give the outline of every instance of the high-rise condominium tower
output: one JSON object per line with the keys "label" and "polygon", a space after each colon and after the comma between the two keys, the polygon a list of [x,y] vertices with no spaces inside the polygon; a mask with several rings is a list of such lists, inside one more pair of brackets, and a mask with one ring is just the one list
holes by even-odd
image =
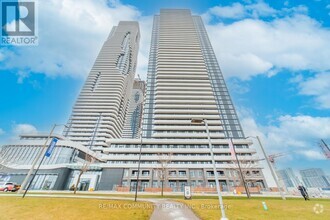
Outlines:
{"label": "high-rise condominium tower", "polygon": [[[97,189],[99,185],[104,185],[106,189],[110,189],[108,178],[117,176],[110,172],[102,173],[102,168],[100,164],[101,157],[95,149],[109,146],[105,143],[107,139],[122,137],[127,115],[131,115],[129,106],[134,79],[140,37],[139,32],[139,26],[137,22],[121,21],[118,26],[113,27],[100,52],[91,70],[83,88],[76,102],[63,136],[54,133],[49,137],[59,139],[50,157],[43,159],[41,169],[31,185],[31,189],[67,189],[77,181],[79,170],[86,159],[90,157],[94,158],[95,163],[91,173],[84,174],[78,186],[79,190]],[[45,152],[45,141],[51,139],[45,134],[23,134],[20,139],[5,145],[0,149],[0,166],[1,170],[0,181],[9,181],[21,184],[36,158],[40,161]],[[141,108],[138,108],[133,121],[140,122]],[[140,132],[139,125],[131,127],[132,133]],[[136,101],[141,102],[142,98]]]}
{"label": "high-rise condominium tower", "polygon": [[212,139],[235,138],[243,138],[244,136],[216,58],[202,21],[200,16],[191,16],[190,10],[166,10],[161,10],[160,16],[155,16],[152,37],[152,42],[149,60],[149,66],[147,88],[147,93],[144,114],[143,132],[145,137],[150,138],[188,138],[193,139],[206,138],[206,134],[204,126],[191,125],[191,118],[200,118],[208,120],[211,137]]}
{"label": "high-rise condominium tower", "polygon": [[[229,139],[233,138],[233,143],[246,180],[250,186],[267,187],[262,172],[262,167],[258,164],[255,149],[251,148],[252,142],[245,138],[216,58],[200,16],[192,16],[189,10],[164,9],[154,17],[148,69],[146,96],[144,100],[144,83],[134,80],[139,40],[139,27],[137,22],[120,22],[118,26],[113,28],[98,56],[74,107],[66,129],[58,144],[63,146],[51,160],[58,167],[62,167],[66,175],[56,174],[58,178],[51,181],[55,184],[49,188],[67,189],[78,181],[80,162],[85,154],[92,155],[99,163],[92,163],[89,171],[84,173],[78,186],[79,190],[87,190],[92,188],[96,190],[135,190],[138,181],[140,190],[149,191],[159,190],[161,185],[172,191],[182,191],[185,185],[191,185],[194,191],[205,192],[215,191],[215,175],[211,161],[206,125],[207,121],[210,134],[219,181],[224,191],[232,191],[234,186],[242,186],[241,174],[239,175],[236,158],[229,147]],[[31,141],[32,136],[27,136],[22,142],[8,146],[8,153],[18,152],[23,153],[20,149],[30,145],[35,146],[36,140]],[[191,119],[202,119],[205,123],[193,124]],[[44,185],[42,177],[34,189],[38,189]],[[40,137],[36,136],[40,151]],[[141,104],[145,100],[143,111]],[[32,160],[31,153],[28,160]]]}
{"label": "high-rise condominium tower", "polygon": [[[146,97],[143,111],[142,134],[142,139],[108,139],[109,147],[103,149],[109,170],[114,169],[123,174],[116,180],[123,186],[128,186],[131,190],[136,187],[137,175],[140,171],[139,186],[143,189],[156,188],[163,184],[174,191],[183,190],[183,186],[188,184],[193,187],[209,189],[215,186],[215,175],[212,167],[205,123],[193,124],[191,119],[203,119],[207,122],[215,155],[215,160],[220,179],[220,183],[224,190],[232,190],[232,187],[238,185],[240,180],[237,163],[229,148],[229,139],[233,137],[233,142],[245,176],[250,185],[267,187],[260,166],[256,161],[256,150],[250,147],[251,141],[244,139],[244,135],[210,42],[200,16],[192,16],[190,10],[172,9],[165,9],[160,11],[160,15],[154,16],[148,69]],[[136,170],[141,151],[141,170]]]}
{"label": "high-rise condominium tower", "polygon": [[129,106],[129,99],[131,95],[136,67],[138,49],[140,37],[139,30],[139,26],[137,22],[121,21],[118,26],[113,27],[98,56],[91,70],[83,88],[77,100],[68,123],[69,128],[64,131],[64,135],[75,141],[79,142],[92,149],[94,147],[106,147],[106,139],[118,138],[122,137],[126,116]]}

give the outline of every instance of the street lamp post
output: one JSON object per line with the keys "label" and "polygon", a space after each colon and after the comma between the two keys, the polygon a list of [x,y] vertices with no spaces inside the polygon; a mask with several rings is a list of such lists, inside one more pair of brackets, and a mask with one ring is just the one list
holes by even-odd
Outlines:
{"label": "street lamp post", "polygon": [[266,160],[272,175],[279,190],[281,196],[283,200],[286,200],[285,196],[281,189],[279,184],[278,179],[275,172],[274,173],[273,167],[272,167],[268,157],[260,140],[259,136],[248,136],[247,138],[246,136],[246,140],[248,138],[256,138],[258,141],[260,147],[262,151],[264,158],[265,156],[265,160]]}
{"label": "street lamp post", "polygon": [[247,184],[246,186],[246,182],[241,168],[240,163],[238,159],[238,158],[235,147],[233,143],[232,138],[230,138],[230,139],[232,146],[235,156],[238,166],[241,176],[242,181],[245,188],[246,194],[247,192],[247,197],[250,198],[250,194]]}
{"label": "street lamp post", "polygon": [[33,162],[29,171],[22,184],[20,189],[18,191],[19,194],[22,193],[27,184],[29,179],[33,172],[37,163],[40,159],[43,160],[42,156],[43,157],[45,152],[43,151],[45,151],[47,147],[47,143],[51,137],[54,131],[57,126],[67,126],[63,124],[54,124],[46,140],[45,141],[41,151],[39,153]]}
{"label": "street lamp post", "polygon": [[211,141],[208,125],[207,120],[205,119],[194,119],[194,117],[191,121],[191,123],[195,124],[199,124],[204,123],[206,128],[207,135],[209,148],[210,150],[212,162],[214,175],[215,175],[215,179],[217,191],[219,201],[221,212],[221,220],[228,220],[228,218],[226,216],[222,198],[221,193],[220,185],[219,182],[218,175],[215,162],[213,148]]}
{"label": "street lamp post", "polygon": [[142,148],[142,133],[141,131],[141,135],[140,148],[139,157],[138,164],[138,168],[137,179],[136,183],[135,196],[135,203],[137,200],[138,187],[139,183],[138,185],[139,181],[140,167],[141,162]]}

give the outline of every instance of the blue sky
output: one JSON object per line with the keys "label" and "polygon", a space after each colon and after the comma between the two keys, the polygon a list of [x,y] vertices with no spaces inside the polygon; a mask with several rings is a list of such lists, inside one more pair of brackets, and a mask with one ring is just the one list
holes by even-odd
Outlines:
{"label": "blue sky", "polygon": [[257,1],[253,0],[235,1],[206,1],[172,0],[154,1],[150,0],[96,1],[86,0],[77,2],[73,0],[61,1],[39,1],[38,10],[39,45],[34,47],[0,47],[0,144],[6,143],[22,132],[48,132],[53,123],[66,123],[76,98],[103,42],[106,38],[112,26],[117,24],[120,20],[139,20],[141,29],[141,37],[138,70],[143,79],[146,75],[152,20],[152,16],[162,8],[190,8],[194,13],[203,17],[210,38],[241,120],[246,135],[260,135],[269,153],[286,152],[290,150],[290,154],[278,160],[278,168],[292,167],[298,169],[313,167],[321,167],[330,174],[329,161],[326,161],[317,145],[318,141],[322,138],[330,144],[330,24],[330,0],[272,1]]}

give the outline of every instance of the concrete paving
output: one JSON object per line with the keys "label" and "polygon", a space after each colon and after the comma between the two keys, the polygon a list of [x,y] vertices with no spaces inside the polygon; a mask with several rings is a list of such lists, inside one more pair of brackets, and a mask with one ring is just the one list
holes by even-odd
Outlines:
{"label": "concrete paving", "polygon": [[182,203],[176,202],[169,200],[153,200],[152,202],[151,198],[149,201],[154,203],[154,211],[150,219],[151,220],[199,220],[199,219],[192,211],[189,207]]}

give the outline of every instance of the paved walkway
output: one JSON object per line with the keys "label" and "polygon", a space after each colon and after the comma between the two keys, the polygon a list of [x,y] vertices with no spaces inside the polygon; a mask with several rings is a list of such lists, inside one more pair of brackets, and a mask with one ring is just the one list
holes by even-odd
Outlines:
{"label": "paved walkway", "polygon": [[[154,205],[154,211],[151,216],[150,220],[200,220],[192,211],[189,207],[182,203],[181,203],[166,199],[159,199],[139,198],[138,201],[143,201],[152,202]],[[42,197],[65,198],[88,198],[95,199],[128,200],[134,200],[134,198],[124,197],[110,196],[88,195],[77,195],[71,194],[67,195],[59,194],[58,195],[54,194],[27,194],[26,197]],[[0,196],[4,196],[21,197],[23,194],[1,193]]]}
{"label": "paved walkway", "polygon": [[154,209],[154,211],[150,219],[151,220],[199,220],[199,219],[192,211],[189,207],[182,203],[176,202],[169,200],[152,200],[150,199],[149,201],[154,203],[155,204]]}

